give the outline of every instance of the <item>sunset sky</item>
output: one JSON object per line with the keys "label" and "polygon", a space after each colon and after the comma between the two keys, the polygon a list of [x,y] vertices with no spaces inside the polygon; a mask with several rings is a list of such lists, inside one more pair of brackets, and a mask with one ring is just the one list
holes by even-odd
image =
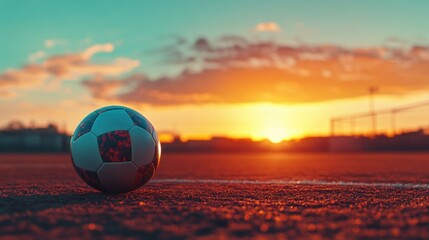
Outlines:
{"label": "sunset sky", "polygon": [[[368,86],[379,86],[375,108],[381,109],[429,99],[429,1],[196,1],[14,1],[2,0],[0,4],[0,126],[12,120],[20,120],[27,124],[33,120],[38,126],[51,122],[66,126],[68,132],[72,132],[81,119],[96,108],[106,105],[124,105],[137,109],[150,119],[159,132],[177,132],[185,138],[204,138],[210,136],[250,137],[256,139],[279,137],[287,139],[311,135],[328,135],[330,117],[368,111]],[[399,124],[405,128],[429,123],[426,119],[403,116]],[[362,119],[359,128],[365,132],[369,123]],[[390,129],[381,120],[379,130]]]}

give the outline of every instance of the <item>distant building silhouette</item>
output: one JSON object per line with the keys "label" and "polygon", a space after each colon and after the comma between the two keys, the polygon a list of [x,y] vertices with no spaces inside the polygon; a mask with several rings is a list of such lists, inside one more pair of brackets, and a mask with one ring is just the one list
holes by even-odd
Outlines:
{"label": "distant building silhouette", "polygon": [[0,152],[67,152],[69,149],[70,136],[64,133],[60,133],[57,126],[52,123],[45,127],[26,127],[21,122],[15,121],[9,123],[4,129],[0,130]]}
{"label": "distant building silhouette", "polygon": [[364,151],[423,151],[429,151],[429,137],[424,129],[418,129],[418,130],[409,132],[405,132],[391,137],[384,135],[378,135],[374,137],[360,136],[336,136],[330,137],[329,144],[329,150],[332,152],[344,152],[351,151],[355,152]]}
{"label": "distant building silhouette", "polygon": [[274,144],[267,140],[254,142],[250,139],[234,139],[223,137],[216,137],[209,140],[192,140],[183,142],[178,139],[169,143],[163,143],[162,150],[166,152],[259,152],[274,151],[297,152],[365,152],[388,151],[429,151],[429,137],[423,129],[410,132],[406,132],[390,137],[386,135],[368,136],[332,136],[310,137],[282,142],[277,144]]}
{"label": "distant building silhouette", "polygon": [[[390,137],[386,135],[366,136],[331,136],[309,137],[287,141],[275,144],[267,140],[259,141],[254,141],[248,138],[236,139],[225,137],[214,137],[209,140],[196,140],[182,141],[178,135],[175,135],[172,142],[162,143],[162,152],[267,152],[271,151],[284,152],[364,152],[387,151],[429,151],[429,136],[423,128],[418,130],[406,132]],[[0,152],[69,152],[69,146],[70,136],[58,130],[57,126],[53,124],[43,127],[36,127],[32,123],[29,128],[20,122],[15,121],[9,123],[4,129],[0,130]]]}

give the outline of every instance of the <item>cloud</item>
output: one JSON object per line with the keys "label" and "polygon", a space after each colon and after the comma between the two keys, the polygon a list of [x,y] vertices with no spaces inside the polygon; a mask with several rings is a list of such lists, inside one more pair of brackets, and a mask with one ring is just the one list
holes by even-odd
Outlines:
{"label": "cloud", "polygon": [[[429,73],[429,46],[414,46],[408,49],[391,48],[380,46],[364,48],[348,48],[336,45],[291,45],[274,42],[252,40],[236,36],[213,40],[205,38],[199,38],[189,44],[187,48],[168,49],[163,54],[175,61],[167,59],[166,63],[183,66],[185,70],[176,76],[153,78],[138,74],[124,78],[113,77],[107,78],[100,77],[88,79],[82,83],[89,88],[95,98],[119,101],[127,103],[141,103],[161,106],[191,104],[233,103],[269,102],[293,104],[359,97],[366,95],[368,86],[380,86],[380,94],[393,95],[406,94],[415,91],[429,91],[429,83],[427,77]],[[171,50],[178,53],[174,56],[170,54]]]}
{"label": "cloud", "polygon": [[106,80],[105,78],[98,76],[83,81],[82,84],[90,90],[95,98],[100,99],[108,99],[112,96],[124,90],[127,91],[127,88],[133,87],[133,83],[136,83],[140,81],[145,81],[143,80],[147,78],[145,76],[138,74],[122,79],[112,79]]}
{"label": "cloud", "polygon": [[31,62],[35,62],[35,61],[40,59],[46,56],[46,53],[43,51],[38,51],[34,53],[29,56],[28,59]]}
{"label": "cloud", "polygon": [[275,22],[261,22],[263,23],[259,23],[255,26],[254,31],[261,32],[277,32],[281,31],[281,29],[279,25]]}
{"label": "cloud", "polygon": [[91,59],[95,54],[105,52],[112,52],[115,47],[111,44],[98,44],[90,47],[81,52],[75,53],[52,56],[39,63],[31,63],[17,69],[10,69],[0,74],[0,90],[13,88],[14,89],[39,86],[50,81],[72,80],[87,76],[93,76],[97,75],[104,76],[115,76],[129,71],[140,65],[139,61],[126,58],[118,58],[111,62],[98,64],[92,62]]}
{"label": "cloud", "polygon": [[88,59],[92,57],[94,54],[102,52],[112,52],[114,49],[114,45],[109,43],[110,44],[104,44],[94,45],[90,47],[85,50],[80,54],[84,59]]}
{"label": "cloud", "polygon": [[44,46],[47,48],[51,48],[58,45],[63,45],[67,44],[67,41],[63,39],[46,39],[44,42]]}
{"label": "cloud", "polygon": [[6,99],[15,97],[15,93],[12,92],[7,90],[0,90],[0,98]]}

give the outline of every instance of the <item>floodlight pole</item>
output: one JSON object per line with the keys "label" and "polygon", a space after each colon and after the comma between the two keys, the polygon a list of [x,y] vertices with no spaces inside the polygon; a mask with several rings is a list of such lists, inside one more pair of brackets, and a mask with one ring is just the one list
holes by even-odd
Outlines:
{"label": "floodlight pole", "polygon": [[351,136],[354,136],[355,134],[355,120],[356,119],[352,118],[350,120],[350,132]]}
{"label": "floodlight pole", "polygon": [[395,136],[396,132],[396,115],[397,109],[396,111],[395,109],[391,111],[391,132],[392,136]]}
{"label": "floodlight pole", "polygon": [[369,109],[372,120],[372,136],[375,137],[376,135],[376,117],[374,105],[374,98],[375,92],[379,91],[378,90],[378,87],[372,86],[368,88],[369,94]]}

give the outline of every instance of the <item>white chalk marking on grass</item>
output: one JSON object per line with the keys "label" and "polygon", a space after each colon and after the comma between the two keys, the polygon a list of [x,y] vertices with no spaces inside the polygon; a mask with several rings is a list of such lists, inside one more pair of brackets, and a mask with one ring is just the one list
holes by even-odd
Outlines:
{"label": "white chalk marking on grass", "polygon": [[258,180],[228,180],[206,179],[155,179],[150,182],[155,183],[188,183],[203,184],[207,183],[220,184],[238,184],[261,185],[311,185],[334,186],[345,186],[368,187],[392,188],[409,189],[429,189],[429,184],[423,183],[387,183],[375,182],[371,183],[363,182],[332,181],[314,180],[264,180],[266,181]]}

